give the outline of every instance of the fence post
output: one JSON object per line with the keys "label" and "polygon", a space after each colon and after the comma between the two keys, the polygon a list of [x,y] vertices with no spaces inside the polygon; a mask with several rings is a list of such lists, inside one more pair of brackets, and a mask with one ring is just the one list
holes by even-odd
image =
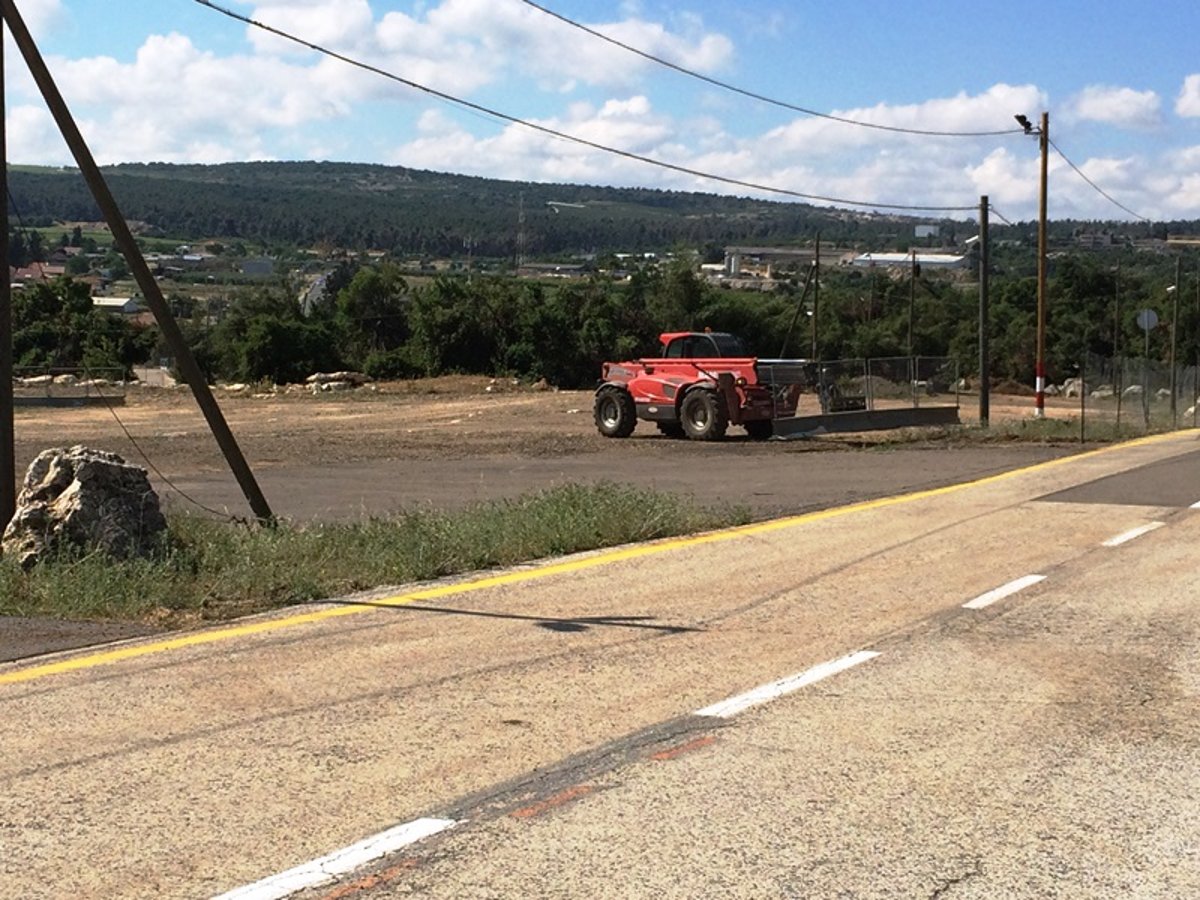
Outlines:
{"label": "fence post", "polygon": [[[1080,366],[1080,377],[1078,382],[1080,398],[1080,444],[1086,443],[1086,393],[1087,369],[1088,353],[1086,348],[1083,355],[1083,361]],[[1085,349],[1086,347],[1086,336],[1085,338]]]}

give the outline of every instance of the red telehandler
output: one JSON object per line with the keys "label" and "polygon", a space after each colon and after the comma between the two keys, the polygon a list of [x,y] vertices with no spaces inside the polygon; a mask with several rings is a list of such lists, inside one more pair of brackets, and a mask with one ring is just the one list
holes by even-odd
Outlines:
{"label": "red telehandler", "polygon": [[723,438],[729,424],[742,426],[752,439],[765,440],[774,434],[773,420],[794,415],[801,390],[794,375],[784,379],[780,370],[809,365],[803,361],[761,360],[747,354],[739,339],[732,334],[712,332],[679,332],[661,334],[662,356],[603,365],[601,384],[595,393],[594,416],[598,431],[608,437],[628,437],[634,430],[638,419],[655,422],[660,432],[672,436],[711,441]]}

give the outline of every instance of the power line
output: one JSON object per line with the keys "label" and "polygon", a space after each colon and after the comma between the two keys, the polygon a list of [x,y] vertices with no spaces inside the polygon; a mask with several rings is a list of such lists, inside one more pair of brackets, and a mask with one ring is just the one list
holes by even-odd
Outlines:
{"label": "power line", "polygon": [[1149,223],[1150,219],[1137,213],[1114,198],[1091,179],[1050,139],[1050,144],[1061,158],[1073,169],[1076,174],[1098,193],[1114,205],[1139,220]]}
{"label": "power line", "polygon": [[767,104],[823,119],[854,126],[910,135],[944,137],[979,137],[1000,136],[1024,133],[1022,129],[1010,129],[968,132],[928,130],[888,125],[853,119],[822,112],[770,97],[711,77],[629,45],[558,13],[530,0],[519,0],[527,5],[568,25],[647,60],[709,84]]}
{"label": "power line", "polygon": [[988,207],[991,213],[997,217],[1000,221],[1009,226],[1015,225],[999,211],[989,200],[989,205]]}
{"label": "power line", "polygon": [[948,206],[883,203],[811,194],[715,174],[626,151],[553,129],[455,96],[408,79],[373,65],[337,52],[218,5],[210,0],[193,0],[199,4],[225,16],[354,67],[388,79],[467,110],[530,129],[555,138],[675,172],[751,190],[837,205],[890,210],[946,212],[976,210],[976,205]]}

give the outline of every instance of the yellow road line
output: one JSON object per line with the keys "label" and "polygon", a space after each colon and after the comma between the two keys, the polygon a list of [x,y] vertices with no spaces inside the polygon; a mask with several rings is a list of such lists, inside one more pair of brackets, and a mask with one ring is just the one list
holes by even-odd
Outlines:
{"label": "yellow road line", "polygon": [[866,501],[709,533],[628,546],[569,560],[459,583],[439,585],[364,603],[332,607],[276,619],[260,620],[244,624],[191,633],[155,642],[126,645],[113,649],[0,673],[0,685],[21,683],[185,648],[206,645],[248,636],[257,635],[370,611],[379,607],[399,607],[423,601],[461,595],[503,586],[508,586],[702,545],[735,540],[829,519],[939,496],[972,488],[1111,452],[1179,437],[1179,432],[1141,438],[1125,443],[1056,459],[962,483]]}

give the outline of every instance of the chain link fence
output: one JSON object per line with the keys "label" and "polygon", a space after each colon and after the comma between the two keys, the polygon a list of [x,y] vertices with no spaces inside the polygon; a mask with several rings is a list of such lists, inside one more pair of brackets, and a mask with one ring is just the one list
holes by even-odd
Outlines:
{"label": "chain link fence", "polygon": [[[1081,441],[1107,441],[1154,433],[1200,427],[1200,369],[1195,365],[1170,365],[1144,357],[1125,357],[1117,358],[1089,355],[1070,377],[1046,385],[1045,418],[1061,427],[1066,424]],[[998,426],[1011,416],[1012,401],[1019,399],[992,391],[991,425]],[[1020,397],[1020,408],[1031,416],[1033,411],[1033,396]],[[969,411],[974,401],[973,397],[963,400]],[[1001,411],[1009,405],[1009,413]]]}
{"label": "chain link fence", "polygon": [[1122,435],[1167,431],[1200,426],[1197,407],[1200,396],[1200,370],[1197,366],[1171,365],[1143,357],[1109,358],[1089,355],[1081,368],[1082,373],[1055,386],[1047,403],[1047,409],[1079,417],[1081,437],[1108,438]]}
{"label": "chain link fence", "polygon": [[959,381],[957,361],[947,357],[903,357],[896,358],[855,359],[814,362],[776,362],[760,364],[760,375],[771,387],[777,402],[777,415],[811,415],[931,406],[959,406]]}

